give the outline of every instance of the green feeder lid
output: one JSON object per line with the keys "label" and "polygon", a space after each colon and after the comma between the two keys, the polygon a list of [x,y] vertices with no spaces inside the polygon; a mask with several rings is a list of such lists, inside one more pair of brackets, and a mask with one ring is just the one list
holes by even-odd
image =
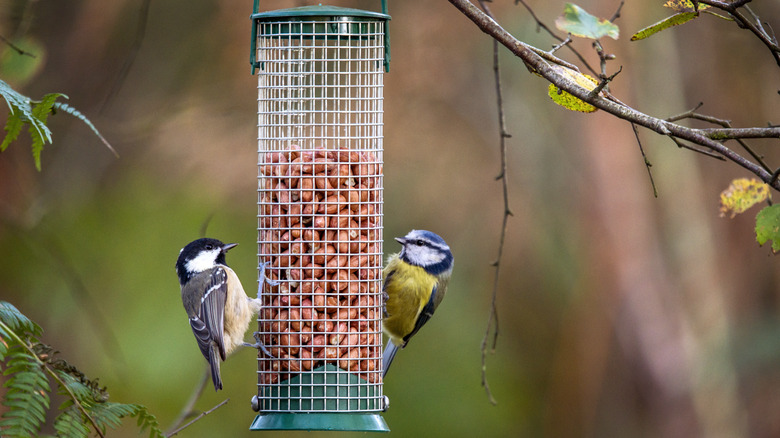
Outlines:
{"label": "green feeder lid", "polygon": [[[258,12],[258,1],[255,0],[252,16],[252,36],[250,51],[250,61],[253,75],[260,66],[256,61],[255,54],[258,35],[258,23],[273,22],[284,22],[278,26],[272,27],[271,33],[264,34],[263,37],[288,37],[292,34],[300,34],[309,37],[313,34],[315,38],[333,38],[337,37],[362,38],[369,26],[365,23],[380,21],[387,23],[391,18],[387,13],[386,0],[381,1],[383,12],[376,12],[350,8],[331,6],[307,6],[262,12]],[[389,35],[386,28],[384,39],[385,47],[385,57],[384,61],[385,71],[389,71],[390,53],[390,46]],[[318,22],[330,22],[325,28],[323,23]]]}
{"label": "green feeder lid", "polygon": [[391,18],[388,14],[351,8],[318,5],[320,6],[307,6],[263,12],[256,12],[252,14],[252,19],[259,21],[270,21],[287,20],[292,21],[317,19],[328,20],[332,20],[352,18],[359,20],[390,20]]}

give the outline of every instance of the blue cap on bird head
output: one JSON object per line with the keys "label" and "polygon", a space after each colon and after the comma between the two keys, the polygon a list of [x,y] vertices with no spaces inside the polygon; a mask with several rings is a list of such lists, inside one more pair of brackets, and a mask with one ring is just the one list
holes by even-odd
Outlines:
{"label": "blue cap on bird head", "polygon": [[432,232],[424,230],[413,230],[404,237],[395,239],[404,246],[400,255],[401,259],[410,264],[421,267],[433,275],[437,275],[452,269],[453,257],[449,247],[443,239],[438,235]]}

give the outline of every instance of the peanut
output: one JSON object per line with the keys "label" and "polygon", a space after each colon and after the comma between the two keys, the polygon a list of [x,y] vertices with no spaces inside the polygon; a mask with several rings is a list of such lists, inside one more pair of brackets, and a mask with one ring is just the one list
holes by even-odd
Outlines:
{"label": "peanut", "polygon": [[381,382],[379,359],[381,355],[380,304],[382,259],[381,252],[381,165],[372,152],[343,149],[304,149],[293,145],[286,151],[274,151],[260,154],[261,177],[258,183],[258,232],[261,260],[271,262],[264,274],[279,285],[264,284],[261,298],[265,306],[259,315],[260,338],[273,356],[269,358],[261,352],[260,385],[271,385],[330,362],[372,383]]}

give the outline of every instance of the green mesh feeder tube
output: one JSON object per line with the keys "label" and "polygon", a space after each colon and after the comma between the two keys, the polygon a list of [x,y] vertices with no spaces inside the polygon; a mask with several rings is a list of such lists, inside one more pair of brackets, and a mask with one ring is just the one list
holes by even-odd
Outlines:
{"label": "green mesh feeder tube", "polygon": [[265,347],[258,350],[257,394],[251,405],[258,413],[250,430],[307,430],[390,431],[379,413],[387,407],[382,385],[382,303],[381,299],[383,252],[383,75],[387,67],[386,25],[390,17],[383,13],[324,6],[257,12],[257,0],[252,18],[253,27],[251,65],[258,78],[258,228],[259,288],[264,307],[258,317],[258,341]]}

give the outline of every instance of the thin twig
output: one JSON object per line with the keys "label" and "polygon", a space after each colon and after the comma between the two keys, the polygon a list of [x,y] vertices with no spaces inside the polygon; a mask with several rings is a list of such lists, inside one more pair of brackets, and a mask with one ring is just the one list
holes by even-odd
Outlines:
{"label": "thin twig", "polygon": [[590,93],[591,96],[595,96],[603,90],[607,92],[609,91],[607,87],[610,82],[619,74],[622,72],[622,65],[617,72],[610,76],[606,77],[602,76],[600,81],[596,88],[592,89]]}
{"label": "thin twig", "polygon": [[222,406],[227,403],[230,399],[228,398],[223,401],[207,411],[205,411],[200,414],[192,420],[179,428],[165,435],[168,438],[177,434],[184,429],[188,427],[199,420]]}
{"label": "thin twig", "polygon": [[705,149],[700,149],[686,144],[682,142],[673,136],[668,137],[676,144],[678,148],[685,149],[722,161],[726,161],[726,158],[718,154]]}
{"label": "thin twig", "polygon": [[[566,39],[560,37],[548,27],[539,19],[531,8],[526,4],[524,0],[516,0],[514,4],[521,4],[524,6],[536,23],[538,28],[545,30],[550,36],[560,42],[564,42]],[[572,52],[587,69],[589,71],[595,76],[598,76],[598,73],[594,70],[580,53],[574,48],[569,44],[564,45],[572,51]],[[575,68],[578,72],[580,70]]]}
{"label": "thin twig", "polygon": [[[726,2],[718,0],[699,0],[699,3],[709,5],[713,7],[729,13],[735,20],[739,26],[747,29],[755,35],[770,51],[778,66],[780,66],[780,46],[775,38],[766,32],[760,24],[760,20],[746,5],[747,1],[742,1]],[[756,20],[757,24],[746,17],[739,8],[744,7]]]}
{"label": "thin twig", "polygon": [[[488,320],[481,344],[481,372],[482,384],[485,389],[488,399],[493,405],[497,404],[489,385],[487,375],[487,363],[488,345],[491,345],[490,352],[495,352],[499,331],[499,317],[497,307],[498,282],[500,277],[501,262],[505,243],[508,218],[513,214],[509,208],[506,155],[506,139],[512,137],[506,130],[501,77],[500,73],[499,50],[498,42],[493,39],[493,66],[497,99],[497,103],[499,127],[499,145],[501,161],[501,170],[496,179],[501,181],[503,194],[504,207],[501,231],[499,242],[497,258],[493,264],[495,268],[489,315]],[[482,0],[479,0],[481,6],[487,15],[492,15],[489,9]],[[492,331],[492,343],[490,343]]]}
{"label": "thin twig", "polygon": [[207,365],[199,382],[195,387],[189,399],[182,408],[179,415],[169,428],[169,434],[174,433],[171,431],[177,431],[185,419],[193,415],[193,407],[202,394],[207,385],[210,374],[210,370]]}
{"label": "thin twig", "polygon": [[613,15],[609,20],[609,22],[613,22],[621,16],[620,14],[625,2],[624,0],[621,0],[619,4],[617,9]]}
{"label": "thin twig", "polygon": [[139,10],[139,15],[136,24],[136,31],[133,42],[117,77],[113,84],[111,89],[105,98],[99,112],[102,113],[106,110],[113,99],[121,88],[140,50],[141,45],[145,37],[145,33],[147,24],[151,0],[142,0]]}
{"label": "thin twig", "polygon": [[639,135],[638,130],[635,124],[631,122],[631,126],[634,133],[642,156],[648,173],[651,185],[653,189],[654,198],[658,198],[658,193],[651,170],[652,165],[649,161],[644,151]]}
{"label": "thin twig", "polygon": [[38,57],[34,54],[26,51],[22,49],[18,46],[14,44],[8,39],[1,35],[0,36],[0,40],[13,50],[17,52],[20,55],[24,56],[28,56],[32,58],[36,58]]}
{"label": "thin twig", "polygon": [[689,118],[706,122],[722,126],[724,129],[703,128],[699,130],[710,138],[723,140],[730,139],[735,139],[742,148],[768,172],[772,172],[772,170],[759,154],[758,154],[746,143],[741,139],[746,138],[775,138],[780,136],[780,128],[769,127],[767,128],[733,128],[730,121],[712,116],[700,114],[695,111],[704,104],[700,102],[695,108],[686,112],[671,117],[664,120],[673,122]]}

